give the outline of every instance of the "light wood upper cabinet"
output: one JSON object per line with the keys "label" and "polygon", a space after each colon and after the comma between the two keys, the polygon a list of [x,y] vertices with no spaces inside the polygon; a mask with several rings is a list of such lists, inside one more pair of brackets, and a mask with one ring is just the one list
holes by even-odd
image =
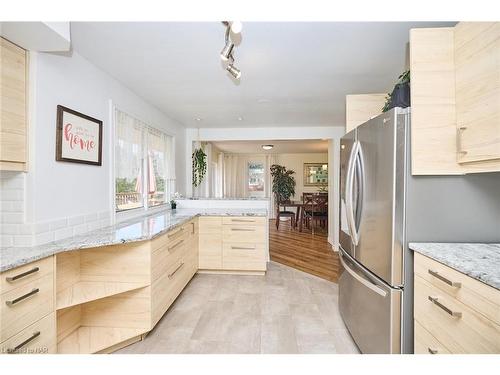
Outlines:
{"label": "light wood upper cabinet", "polygon": [[0,98],[1,102],[0,109],[0,170],[14,170],[21,171],[26,170],[27,156],[27,116],[26,111],[27,105],[26,82],[27,54],[25,50],[0,37],[0,65],[1,69],[0,82]]}
{"label": "light wood upper cabinet", "polygon": [[450,28],[431,28],[411,29],[410,34],[411,106],[412,175],[448,175],[500,171],[500,23],[484,23],[462,22]]}
{"label": "light wood upper cabinet", "polygon": [[386,94],[361,94],[357,95],[346,95],[346,133],[374,117],[382,113],[382,109],[386,100]]}
{"label": "light wood upper cabinet", "polygon": [[454,31],[455,70],[456,82],[456,109],[458,153],[457,157],[458,163],[473,162],[500,159],[500,22],[484,23],[467,22],[458,24]]}
{"label": "light wood upper cabinet", "polygon": [[456,160],[456,150],[455,81],[453,46],[454,32],[453,28],[422,28],[410,30],[410,60],[411,82],[411,118],[412,174],[420,175],[462,174],[462,171]]}

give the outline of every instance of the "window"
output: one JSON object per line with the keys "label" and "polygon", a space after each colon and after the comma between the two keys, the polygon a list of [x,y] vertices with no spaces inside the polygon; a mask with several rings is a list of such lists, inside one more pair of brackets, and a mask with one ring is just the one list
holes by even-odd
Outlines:
{"label": "window", "polygon": [[115,160],[115,192],[116,212],[139,208],[145,209],[163,204],[167,201],[174,189],[175,178],[173,138],[162,132],[116,109],[116,137]]}
{"label": "window", "polygon": [[260,162],[248,162],[248,195],[251,197],[263,197],[265,194],[265,170],[264,163]]}

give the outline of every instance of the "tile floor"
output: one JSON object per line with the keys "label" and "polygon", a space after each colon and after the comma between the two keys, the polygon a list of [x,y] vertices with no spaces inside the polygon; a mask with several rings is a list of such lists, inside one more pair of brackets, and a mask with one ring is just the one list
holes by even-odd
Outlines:
{"label": "tile floor", "polygon": [[154,329],[144,340],[124,348],[117,352],[125,354],[150,353],[242,354],[247,353],[282,354],[335,353],[359,353],[339,314],[338,305],[338,285],[333,283],[274,262],[269,262],[266,276],[246,276],[197,274],[188,285]]}

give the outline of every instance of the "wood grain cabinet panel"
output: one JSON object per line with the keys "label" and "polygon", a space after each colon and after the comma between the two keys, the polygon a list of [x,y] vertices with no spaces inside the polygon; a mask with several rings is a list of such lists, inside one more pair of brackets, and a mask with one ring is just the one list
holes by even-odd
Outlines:
{"label": "wood grain cabinet panel", "polygon": [[49,273],[44,276],[2,294],[0,298],[1,310],[0,323],[1,327],[0,336],[0,342],[5,340],[54,311],[54,277],[52,273]]}
{"label": "wood grain cabinet panel", "polygon": [[1,294],[3,294],[17,288],[33,282],[33,281],[49,274],[53,274],[54,268],[54,257],[51,256],[46,258],[27,264],[21,266],[1,273],[0,282],[0,288]]}
{"label": "wood grain cabinet panel", "polygon": [[[454,40],[455,50],[456,98],[457,135],[458,143],[457,158],[460,163],[500,159],[500,22],[460,22],[455,28]],[[498,162],[496,170],[500,170],[500,161]]]}
{"label": "wood grain cabinet panel", "polygon": [[199,230],[199,268],[203,270],[222,270],[222,217],[200,217],[198,222]]}
{"label": "wood grain cabinet panel", "polygon": [[264,244],[260,243],[224,242],[223,247],[223,270],[245,270],[266,271],[265,247]]}
{"label": "wood grain cabinet panel", "polygon": [[484,315],[488,319],[500,325],[500,292],[494,288],[429,258],[421,254],[415,253],[414,262],[415,274],[443,292],[466,305],[480,314]]}
{"label": "wood grain cabinet panel", "polygon": [[452,353],[500,353],[500,326],[456,299],[452,297],[442,290],[434,286],[419,276],[415,274],[414,293],[414,318],[420,324]]}
{"label": "wood grain cabinet panel", "polygon": [[374,117],[382,113],[382,109],[385,105],[387,94],[380,94],[370,94],[348,95],[346,97],[346,133]]}
{"label": "wood grain cabinet panel", "polygon": [[17,170],[21,171],[25,170],[27,159],[27,100],[26,87],[27,81],[26,76],[27,58],[27,54],[25,50],[0,37],[0,69],[1,73],[0,84],[1,99],[0,112],[0,170]]}
{"label": "wood grain cabinet panel", "polygon": [[464,172],[456,160],[456,129],[455,96],[454,35],[454,28],[431,28],[411,29],[410,34],[411,105],[411,158],[413,175],[430,175],[463,174]]}
{"label": "wood grain cabinet panel", "polygon": [[415,320],[414,341],[414,350],[415,354],[450,354],[449,350],[442,344],[429,332],[420,324]]}
{"label": "wood grain cabinet panel", "polygon": [[25,354],[54,354],[57,352],[56,333],[56,321],[55,314],[54,312],[27,327],[6,341],[0,344],[0,353]]}

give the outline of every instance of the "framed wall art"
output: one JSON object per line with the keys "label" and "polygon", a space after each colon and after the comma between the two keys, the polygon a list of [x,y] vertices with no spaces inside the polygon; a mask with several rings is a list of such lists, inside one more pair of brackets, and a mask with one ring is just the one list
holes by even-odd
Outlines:
{"label": "framed wall art", "polygon": [[304,163],[304,186],[328,186],[328,163]]}
{"label": "framed wall art", "polygon": [[103,123],[99,120],[63,106],[57,105],[57,112],[56,153],[56,160],[61,161],[87,164],[101,166],[102,164],[102,129]]}

